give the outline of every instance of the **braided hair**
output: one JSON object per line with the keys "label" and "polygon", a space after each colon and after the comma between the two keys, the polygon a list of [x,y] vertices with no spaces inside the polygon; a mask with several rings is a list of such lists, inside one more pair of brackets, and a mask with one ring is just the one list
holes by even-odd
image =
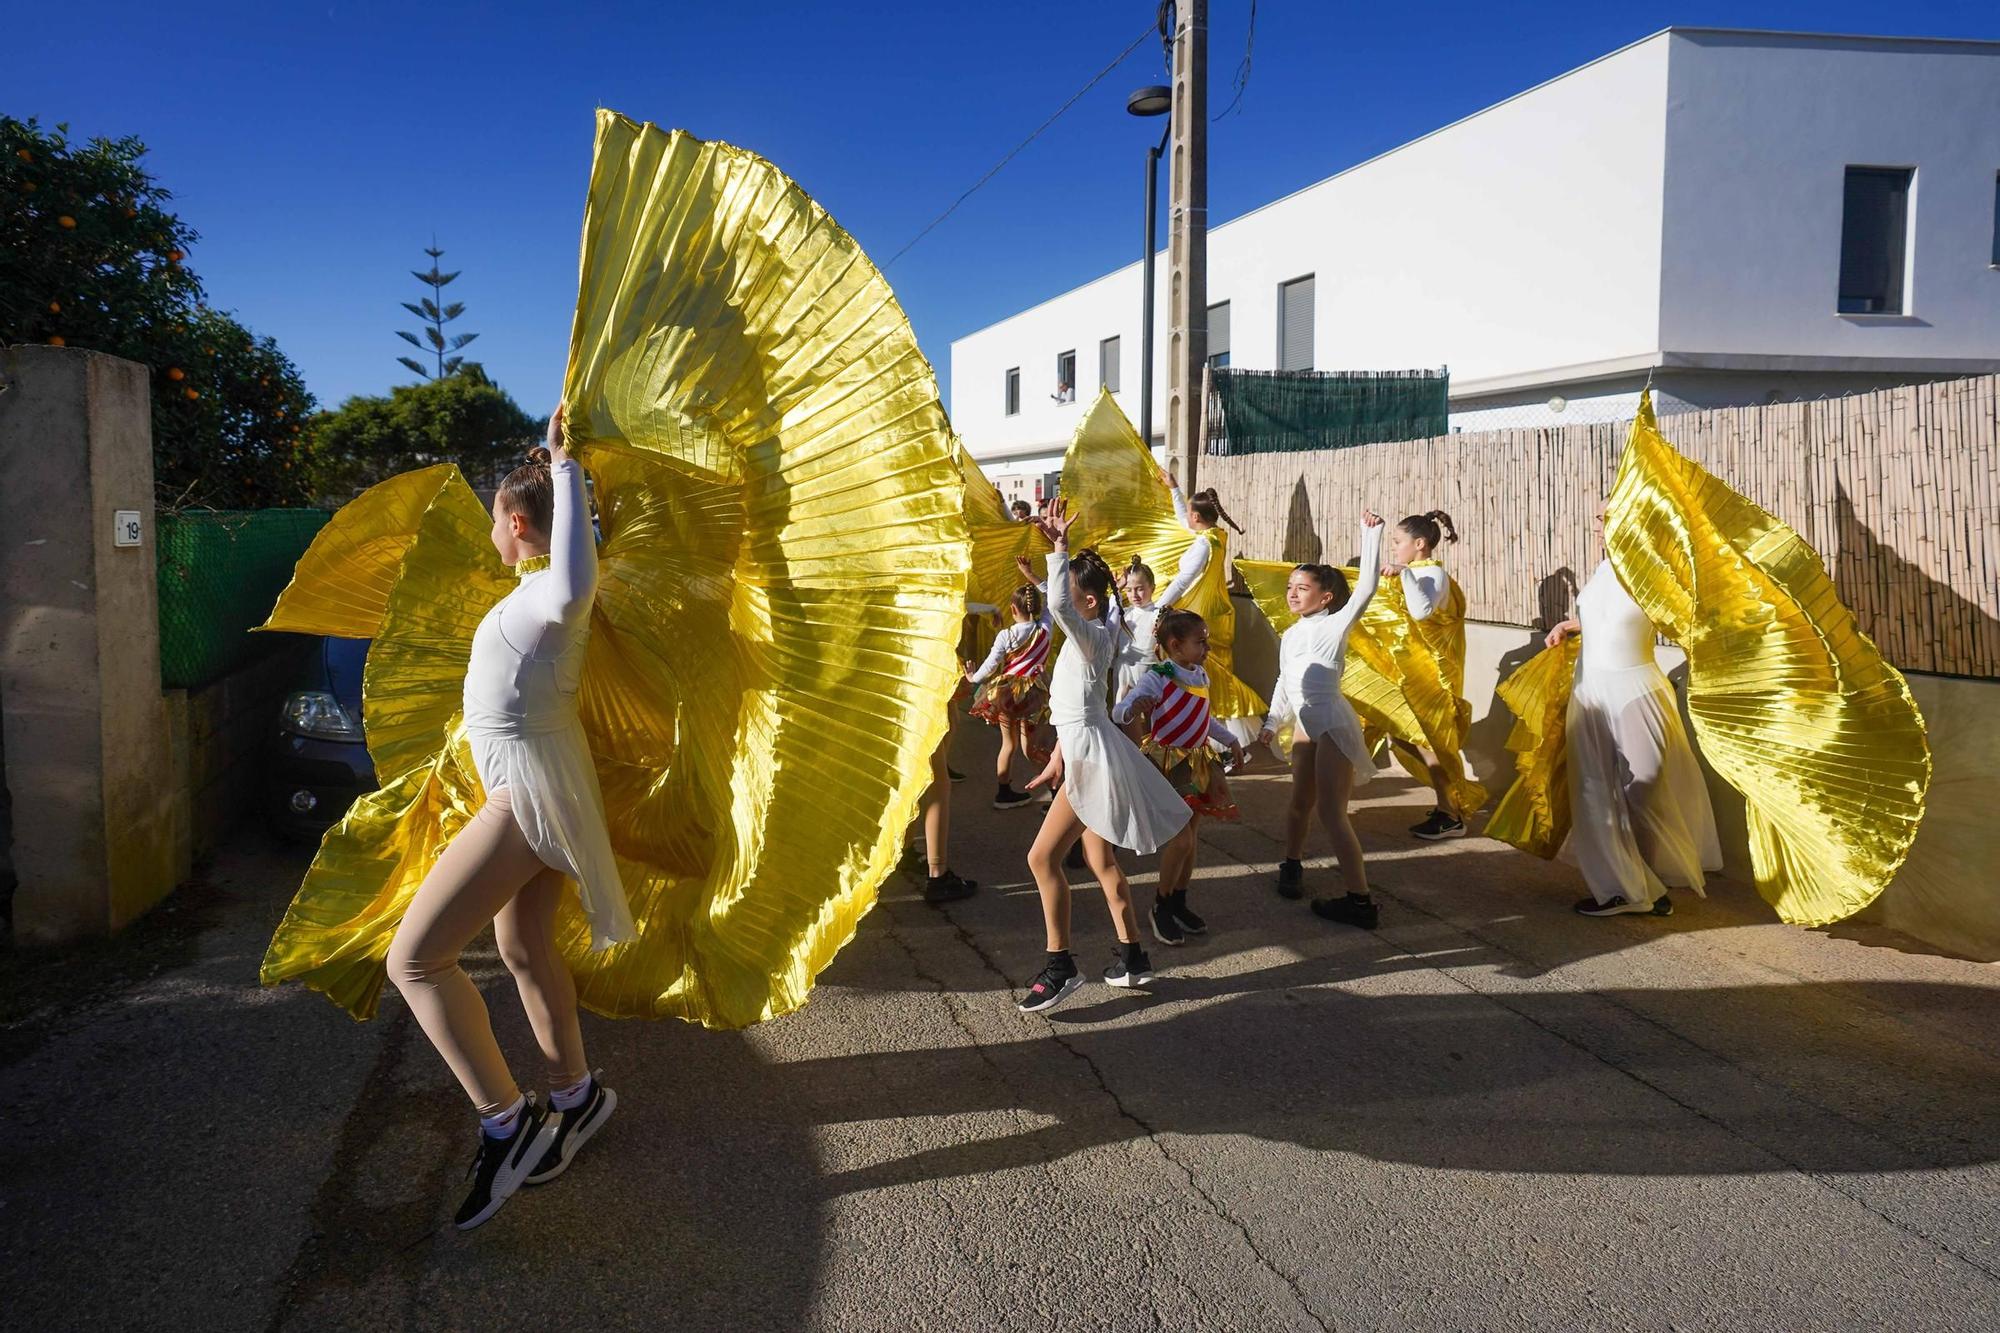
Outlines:
{"label": "braided hair", "polygon": [[545,447],[535,446],[528,451],[529,461],[510,472],[499,486],[497,495],[509,512],[522,515],[534,530],[543,535],[552,533],[554,506],[554,488],[550,464],[551,454]]}
{"label": "braided hair", "polygon": [[1328,609],[1336,610],[1345,606],[1351,596],[1351,590],[1344,572],[1336,567],[1321,563],[1300,563],[1294,567],[1294,572],[1306,573],[1321,589],[1333,593],[1333,598]]}
{"label": "braided hair", "polygon": [[1211,487],[1197,492],[1189,500],[1191,512],[1209,526],[1214,526],[1219,522],[1225,522],[1239,534],[1245,531],[1226,511],[1220,502],[1218,492]]}
{"label": "braided hair", "polygon": [[1427,551],[1435,551],[1442,542],[1456,543],[1460,539],[1450,515],[1441,509],[1434,509],[1423,514],[1406,516],[1399,525],[1408,534],[1424,544]]}
{"label": "braided hair", "polygon": [[1019,586],[1012,595],[1011,604],[1015,610],[1029,621],[1038,621],[1045,610],[1045,596],[1040,586],[1033,583],[1026,583]]}
{"label": "braided hair", "polygon": [[1069,572],[1074,575],[1084,591],[1097,597],[1100,602],[1100,620],[1109,616],[1115,607],[1122,611],[1123,602],[1108,564],[1093,546],[1077,552],[1069,562]]}
{"label": "braided hair", "polygon": [[1184,640],[1206,624],[1197,612],[1181,608],[1174,608],[1162,614],[1155,623],[1153,634],[1153,656],[1163,658],[1169,655],[1168,650],[1170,645]]}

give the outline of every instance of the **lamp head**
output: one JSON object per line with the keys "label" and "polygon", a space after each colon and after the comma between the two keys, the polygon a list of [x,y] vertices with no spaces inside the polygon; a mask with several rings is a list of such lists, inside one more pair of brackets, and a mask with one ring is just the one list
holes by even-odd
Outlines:
{"label": "lamp head", "polygon": [[1167,113],[1171,106],[1171,88],[1155,85],[1138,89],[1128,97],[1127,109],[1130,114],[1142,117],[1158,116]]}

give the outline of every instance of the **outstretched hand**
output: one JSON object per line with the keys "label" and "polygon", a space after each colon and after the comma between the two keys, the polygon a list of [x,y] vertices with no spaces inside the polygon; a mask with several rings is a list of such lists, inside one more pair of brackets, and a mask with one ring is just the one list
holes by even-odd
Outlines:
{"label": "outstretched hand", "polygon": [[1030,583],[1038,582],[1037,573],[1029,561],[1023,556],[1016,555],[1015,560],[1015,566],[1024,579]]}
{"label": "outstretched hand", "polygon": [[1545,637],[1545,647],[1552,649],[1561,645],[1565,639],[1574,634],[1580,633],[1580,622],[1574,618],[1563,620],[1554,626]]}
{"label": "outstretched hand", "polygon": [[1156,471],[1162,484],[1170,490],[1178,490],[1178,485],[1177,479],[1171,471],[1162,465],[1155,461]]}
{"label": "outstretched hand", "polygon": [[1068,532],[1075,522],[1075,515],[1070,512],[1066,500],[1059,498],[1051,503],[1047,512],[1035,520],[1037,528],[1059,549],[1066,549]]}
{"label": "outstretched hand", "polygon": [[550,456],[551,465],[567,462],[570,456],[565,446],[563,425],[566,405],[560,402],[550,415],[546,443]]}

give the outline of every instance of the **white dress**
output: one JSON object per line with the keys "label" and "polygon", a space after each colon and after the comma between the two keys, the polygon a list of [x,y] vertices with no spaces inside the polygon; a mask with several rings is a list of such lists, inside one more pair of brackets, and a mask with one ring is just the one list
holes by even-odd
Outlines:
{"label": "white dress", "polygon": [[1582,646],[1566,718],[1567,766],[1573,825],[1562,856],[1579,866],[1592,893],[1601,904],[1619,896],[1634,904],[1650,905],[1672,886],[1702,889],[1705,872],[1722,868],[1721,851],[1705,782],[1684,727],[1673,687],[1655,660],[1656,627],[1621,585],[1607,559],[1599,564],[1577,600]]}
{"label": "white dress", "polygon": [[521,575],[518,586],[489,611],[475,631],[464,689],[464,719],[476,768],[486,792],[508,789],[515,818],[536,856],[577,883],[596,950],[634,937],[637,933],[608,835],[602,794],[575,703],[588,645],[589,617],[596,587],[597,563],[580,464],[570,459],[553,467],[554,507],[549,565]]}
{"label": "white dress", "polygon": [[1378,588],[1382,524],[1362,529],[1358,583],[1343,606],[1303,617],[1286,630],[1280,642],[1279,674],[1265,726],[1275,733],[1287,722],[1296,720],[1295,741],[1327,742],[1335,745],[1354,767],[1354,786],[1365,784],[1375,773],[1375,763],[1366,743],[1361,723],[1341,689],[1347,639]]}
{"label": "white dress", "polygon": [[1151,854],[1181,831],[1191,816],[1185,801],[1141,750],[1112,723],[1106,703],[1106,685],[1115,663],[1122,628],[1116,619],[1086,621],[1071,601],[1066,555],[1056,551],[1049,556],[1050,611],[1065,637],[1050,684],[1050,716],[1058,734],[1064,762],[1063,792],[1087,829],[1111,844],[1143,855]]}
{"label": "white dress", "polygon": [[1156,602],[1144,607],[1127,606],[1123,613],[1124,634],[1121,639],[1116,665],[1113,698],[1122,698],[1136,685],[1154,661],[1154,634],[1162,609]]}

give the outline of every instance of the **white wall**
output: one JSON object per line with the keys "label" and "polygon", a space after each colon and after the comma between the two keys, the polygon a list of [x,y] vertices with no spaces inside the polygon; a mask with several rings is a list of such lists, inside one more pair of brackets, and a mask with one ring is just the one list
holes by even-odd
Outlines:
{"label": "white wall", "polygon": [[[1668,350],[1796,356],[1981,358],[2000,361],[2000,272],[1991,269],[1996,171],[2000,171],[2000,45],[1689,32],[1671,33],[1666,165],[1667,227],[1664,240],[1662,346]],[[1914,241],[1909,321],[1840,317],[1836,312],[1844,172],[1846,165],[1914,166]]]}
{"label": "white wall", "polygon": [[[1315,361],[1318,368],[1379,369],[1450,366],[1455,383],[1650,352],[1656,345],[1668,42],[1663,35],[1637,44],[1395,151],[1210,230],[1209,301],[1230,301],[1232,365],[1265,369],[1277,363],[1277,285],[1308,273],[1315,274]],[[1123,340],[1121,407],[1137,420],[1140,266],[1136,263],[952,343],[953,422],[991,473],[1006,470],[1008,453],[1065,446],[1096,387],[1098,340],[1116,334]],[[1156,291],[1161,332],[1155,367],[1155,431],[1164,430],[1165,256],[1160,257]],[[1078,403],[1054,405],[1056,354],[1074,347],[1078,358]],[[1021,413],[1004,416],[1004,371],[1022,367]],[[1032,284],[1033,254],[1015,260]]]}

